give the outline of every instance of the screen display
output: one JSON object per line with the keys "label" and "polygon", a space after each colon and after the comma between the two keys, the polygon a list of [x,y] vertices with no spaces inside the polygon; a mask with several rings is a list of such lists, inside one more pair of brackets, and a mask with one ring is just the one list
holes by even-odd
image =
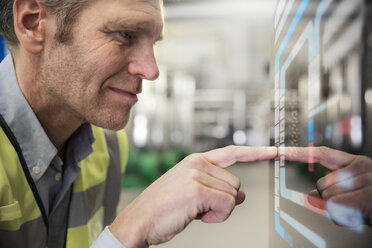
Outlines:
{"label": "screen display", "polygon": [[[323,146],[354,154],[366,155],[372,158],[372,56],[371,52],[372,40],[372,1],[354,0],[279,0],[277,6],[274,22],[275,28],[273,39],[274,49],[272,61],[272,72],[275,91],[273,114],[274,123],[273,127],[274,131],[273,143],[278,147],[314,147]],[[329,203],[320,198],[314,198],[309,193],[315,189],[316,182],[331,171],[317,163],[312,162],[310,153],[310,161],[303,163],[286,161],[285,156],[280,156],[275,160],[272,173],[272,214],[270,247],[372,247],[372,227],[361,225],[352,228],[348,227],[363,219],[361,211],[344,206],[346,210],[353,213],[343,219],[343,225],[335,224],[327,210]]]}

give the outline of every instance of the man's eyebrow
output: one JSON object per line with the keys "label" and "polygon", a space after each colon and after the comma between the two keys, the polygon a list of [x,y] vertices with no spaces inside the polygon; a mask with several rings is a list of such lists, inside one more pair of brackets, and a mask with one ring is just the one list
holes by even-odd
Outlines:
{"label": "man's eyebrow", "polygon": [[[108,21],[104,23],[104,27],[109,30],[116,29],[112,31],[114,31],[118,29],[120,30],[122,29],[123,31],[129,29],[129,30],[138,31],[145,33],[147,35],[152,36],[156,35],[157,31],[155,27],[157,26],[150,21],[144,21],[140,22],[133,20],[120,18],[122,19],[117,19]],[[160,36],[156,38],[156,41],[159,41],[163,39],[163,37],[161,34]]]}

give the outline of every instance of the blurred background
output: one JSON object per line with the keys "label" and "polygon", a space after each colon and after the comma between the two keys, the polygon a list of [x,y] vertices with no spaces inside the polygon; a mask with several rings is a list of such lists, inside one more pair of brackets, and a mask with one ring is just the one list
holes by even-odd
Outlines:
{"label": "blurred background", "polygon": [[[260,146],[270,144],[270,125],[272,125],[273,88],[269,74],[269,68],[272,51],[272,36],[276,0],[164,0],[165,27],[164,32],[164,39],[154,47],[160,71],[160,78],[154,82],[144,82],[143,92],[132,112],[131,119],[126,128],[130,142],[129,162],[124,180],[120,209],[137,196],[145,187],[187,155],[193,152],[200,152],[231,144]],[[239,164],[228,170],[242,179],[242,188],[247,192],[247,200],[243,205],[238,207],[227,222],[222,224],[205,224],[196,220],[183,232],[167,243],[158,247],[269,247],[269,162],[252,164]]]}

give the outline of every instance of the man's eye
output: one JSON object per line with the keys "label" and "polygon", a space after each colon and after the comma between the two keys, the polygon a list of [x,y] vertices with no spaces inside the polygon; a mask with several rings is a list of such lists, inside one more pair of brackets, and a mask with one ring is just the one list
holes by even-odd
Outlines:
{"label": "man's eye", "polygon": [[133,41],[135,38],[134,34],[131,32],[121,31],[120,34],[122,37],[128,41]]}

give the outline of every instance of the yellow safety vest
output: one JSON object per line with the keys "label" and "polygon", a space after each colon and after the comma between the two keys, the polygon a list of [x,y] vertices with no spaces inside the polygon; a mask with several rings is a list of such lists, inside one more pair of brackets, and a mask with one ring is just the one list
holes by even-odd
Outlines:
{"label": "yellow safety vest", "polygon": [[[68,216],[68,227],[66,241],[66,248],[78,248],[89,247],[98,236],[105,226],[111,223],[115,217],[120,191],[121,179],[124,172],[127,159],[127,138],[124,131],[114,132],[92,126],[95,137],[95,141],[92,146],[94,151],[87,158],[80,162],[81,172],[73,183]],[[0,114],[0,225],[0,247],[46,247],[48,234],[48,221],[41,200],[29,171],[18,143]]]}

